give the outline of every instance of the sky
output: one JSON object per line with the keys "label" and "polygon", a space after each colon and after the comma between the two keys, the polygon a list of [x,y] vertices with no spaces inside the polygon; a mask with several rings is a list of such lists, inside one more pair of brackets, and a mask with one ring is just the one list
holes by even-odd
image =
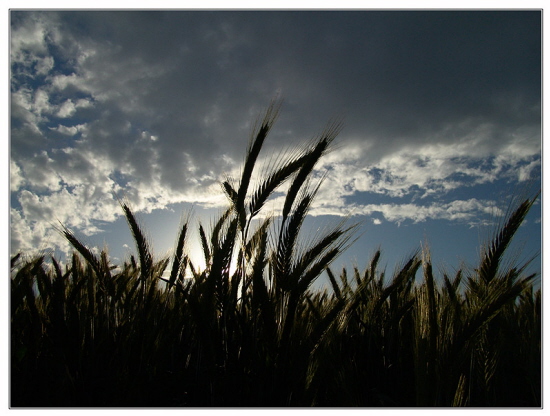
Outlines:
{"label": "sky", "polygon": [[[219,183],[228,176],[238,177],[254,122],[276,96],[283,100],[278,118],[263,149],[266,163],[283,149],[290,149],[316,138],[332,119],[344,120],[333,150],[316,166],[316,176],[325,176],[304,231],[304,239],[345,218],[360,225],[357,240],[333,265],[364,268],[378,247],[388,272],[421,246],[429,246],[436,269],[448,272],[478,262],[480,245],[488,239],[513,196],[531,196],[541,188],[541,11],[425,11],[370,10],[322,11],[16,11],[10,11],[10,143],[9,147],[10,225],[10,253],[53,252],[60,256],[71,249],[54,226],[64,224],[87,244],[100,249],[107,245],[113,263],[120,264],[136,251],[117,198],[130,202],[159,259],[172,250],[182,217],[207,225],[228,205]],[[518,233],[513,250],[521,250],[520,260],[541,251],[541,204],[537,202]],[[189,246],[190,255],[199,262],[197,247]],[[541,271],[540,256],[533,262],[534,271]],[[271,201],[273,209],[280,207],[281,196]]]}

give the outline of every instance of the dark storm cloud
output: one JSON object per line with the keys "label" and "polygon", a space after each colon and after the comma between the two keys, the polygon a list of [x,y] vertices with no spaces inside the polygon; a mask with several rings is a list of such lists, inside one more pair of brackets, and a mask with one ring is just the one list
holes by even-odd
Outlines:
{"label": "dark storm cloud", "polygon": [[[338,213],[345,198],[354,192],[376,192],[396,196],[406,195],[413,186],[428,195],[464,185],[464,181],[449,181],[459,174],[479,182],[489,181],[507,165],[522,179],[540,157],[541,13],[536,11],[497,12],[293,11],[187,11],[141,12],[101,11],[39,12],[16,11],[11,13],[11,129],[12,182],[15,198],[35,207],[53,200],[58,191],[74,210],[92,194],[110,201],[85,214],[100,219],[113,217],[112,193],[123,189],[141,210],[183,200],[215,204],[211,191],[222,174],[231,174],[241,162],[254,120],[278,93],[285,101],[266,150],[278,149],[312,138],[331,117],[345,116],[340,149],[329,159],[334,177],[330,178],[325,201],[341,201],[326,212]],[[498,160],[491,172],[479,172],[470,167],[485,156]],[[25,185],[37,193],[23,197],[16,192]],[[393,181],[374,180],[376,170]],[[31,221],[31,209],[27,218],[21,214],[13,218]],[[465,163],[461,158],[475,158]]]}
{"label": "dark storm cloud", "polygon": [[[199,158],[234,149],[233,141],[246,142],[248,136],[237,126],[248,121],[250,108],[261,109],[278,90],[286,100],[286,119],[295,133],[306,135],[321,127],[330,115],[346,113],[346,135],[415,139],[439,129],[445,124],[471,118],[514,126],[538,122],[540,107],[540,14],[536,12],[332,12],[66,12],[56,16],[63,35],[67,34],[79,44],[94,45],[97,56],[82,65],[81,71],[90,74],[87,85],[97,91],[118,91],[113,103],[129,117],[138,117],[172,144],[184,148],[197,140],[206,141],[204,146],[192,149]],[[216,112],[218,119],[208,127],[200,121]]]}

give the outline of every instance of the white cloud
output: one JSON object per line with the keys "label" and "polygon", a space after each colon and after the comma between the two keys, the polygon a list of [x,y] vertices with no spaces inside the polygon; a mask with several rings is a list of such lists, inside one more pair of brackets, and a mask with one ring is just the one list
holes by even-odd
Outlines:
{"label": "white cloud", "polygon": [[44,19],[37,15],[33,15],[24,23],[12,28],[12,32],[10,40],[10,57],[12,61],[32,63],[34,57],[48,54],[47,44],[44,38],[53,30]]}
{"label": "white cloud", "polygon": [[120,213],[120,208],[117,202],[112,198],[92,198],[95,187],[80,186],[70,191],[66,188],[49,194],[41,195],[25,190],[19,193],[18,201],[21,207],[20,211],[13,209],[11,213],[12,221],[12,229],[11,238],[12,252],[23,250],[30,252],[47,247],[56,247],[65,250],[69,247],[62,237],[56,232],[54,227],[60,223],[70,228],[76,229],[85,235],[93,235],[101,230],[92,222],[96,220],[113,221]]}
{"label": "white cloud", "polygon": [[93,106],[92,102],[87,99],[80,99],[75,102],[74,103],[72,99],[68,99],[59,106],[56,116],[62,118],[67,118],[73,116],[79,108],[89,108]]}
{"label": "white cloud", "polygon": [[36,65],[36,74],[39,75],[45,75],[49,73],[54,67],[54,61],[53,57],[49,56],[39,60],[38,61]]}
{"label": "white cloud", "polygon": [[[328,158],[328,163],[323,163],[323,168],[328,169],[327,183],[320,193],[320,198],[329,203],[361,192],[381,194],[396,198],[410,195],[423,198],[432,195],[444,195],[457,188],[490,183],[502,177],[512,177],[527,178],[530,172],[540,164],[540,157],[535,150],[521,153],[509,152],[507,148],[493,157],[488,157],[482,153],[471,152],[475,148],[476,138],[472,138],[470,142],[464,142],[457,144],[425,144],[414,149],[405,147],[381,158],[378,162],[370,163],[363,158],[364,153],[355,149],[344,154],[343,149]],[[470,149],[468,154],[465,149]]]}
{"label": "white cloud", "polygon": [[[356,205],[353,212],[357,215],[364,215],[369,216],[376,212],[382,214],[387,221],[401,223],[408,220],[414,223],[424,222],[428,220],[471,221],[475,221],[482,214],[498,212],[492,201],[482,201],[475,199],[458,200],[447,203],[434,203],[427,205],[420,205],[411,203],[401,204],[397,203],[385,204],[376,204]],[[376,224],[381,223],[373,220]]]}
{"label": "white cloud", "polygon": [[26,219],[21,211],[11,208],[10,211],[10,249],[12,255],[21,252],[29,256],[57,247],[66,252],[68,251],[68,242],[63,238],[47,223],[35,221],[30,221]]}
{"label": "white cloud", "polygon": [[88,129],[87,128],[86,124],[81,124],[73,126],[57,125],[59,126],[54,128],[50,126],[50,130],[53,130],[58,132],[64,135],[73,136],[80,132],[86,131]]}
{"label": "white cloud", "polygon": [[521,166],[518,170],[518,179],[521,183],[522,182],[529,180],[532,178],[532,171],[542,165],[540,159],[537,159],[524,166]]}
{"label": "white cloud", "polygon": [[60,178],[55,169],[55,162],[50,157],[46,151],[42,151],[41,153],[37,154],[31,159],[23,160],[20,162],[24,172],[24,176],[30,187],[42,191],[56,191],[60,189]]}
{"label": "white cloud", "polygon": [[18,191],[25,182],[25,180],[23,176],[20,168],[16,162],[14,160],[10,160],[10,191],[13,192]]}
{"label": "white cloud", "polygon": [[27,126],[32,132],[41,136],[43,135],[39,125],[42,120],[41,115],[36,111],[36,107],[33,103],[33,93],[30,89],[23,88],[11,94],[11,113],[12,119],[21,119],[22,125]]}
{"label": "white cloud", "polygon": [[91,92],[90,88],[87,85],[87,81],[85,76],[74,73],[68,75],[63,74],[55,75],[50,78],[51,85],[53,90],[58,91],[63,91],[72,87],[77,90],[87,92]]}
{"label": "white cloud", "polygon": [[66,118],[72,116],[76,111],[76,107],[72,100],[68,99],[60,106],[58,110],[56,116],[62,118]]}
{"label": "white cloud", "polygon": [[[38,195],[27,190],[24,190],[19,193],[18,201],[26,218],[27,218],[32,222],[52,221],[54,209],[46,203],[44,198],[40,198]],[[61,209],[65,208],[63,205]]]}
{"label": "white cloud", "polygon": [[[62,240],[52,233],[52,227],[59,222],[86,235],[94,235],[102,230],[93,222],[97,220],[111,222],[122,214],[120,207],[114,195],[128,201],[136,212],[151,212],[156,209],[164,209],[170,204],[180,202],[189,202],[206,207],[218,207],[226,204],[226,200],[218,185],[208,185],[205,189],[204,182],[199,179],[184,192],[172,190],[162,184],[159,167],[153,164],[151,175],[140,180],[136,175],[123,187],[114,180],[116,170],[124,172],[124,165],[115,165],[109,158],[96,155],[93,151],[81,147],[60,149],[49,154],[44,152],[24,161],[22,170],[12,159],[11,188],[19,191],[17,197],[20,209],[14,210],[18,214],[12,217],[12,250],[28,250],[46,247],[67,247]],[[33,185],[27,189],[19,188],[26,181]],[[128,165],[126,173],[131,174],[136,172]]]}

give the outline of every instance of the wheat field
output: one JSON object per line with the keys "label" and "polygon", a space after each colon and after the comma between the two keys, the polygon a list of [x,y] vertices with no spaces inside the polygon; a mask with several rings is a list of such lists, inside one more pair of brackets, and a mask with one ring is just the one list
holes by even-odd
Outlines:
{"label": "wheat field", "polygon": [[[512,264],[506,250],[538,195],[518,201],[483,250],[477,268],[462,268],[454,275],[435,274],[428,248],[417,250],[389,275],[378,267],[383,254],[377,250],[364,270],[354,267],[333,270],[330,265],[354,241],[359,225],[344,222],[306,240],[300,231],[320,185],[311,175],[317,163],[330,149],[342,123],[330,123],[317,140],[272,162],[259,181],[251,181],[262,147],[276,119],[281,104],[274,102],[258,123],[247,150],[241,178],[222,181],[229,208],[208,226],[200,224],[198,230],[206,267],[200,269],[188,254],[190,222],[182,223],[171,257],[157,259],[129,204],[120,202],[133,236],[136,253],[120,265],[112,264],[106,248],[99,254],[79,241],[67,227],[59,228],[75,250],[66,265],[46,256],[27,258],[23,252],[11,259],[11,322],[10,347],[11,407],[183,407],[445,407],[450,406],[541,407],[541,289],[535,289],[538,275],[525,273],[529,262]],[[284,204],[277,216],[262,213],[270,197],[284,186],[286,190]],[[330,289],[314,290],[311,284],[323,274],[329,277]]]}

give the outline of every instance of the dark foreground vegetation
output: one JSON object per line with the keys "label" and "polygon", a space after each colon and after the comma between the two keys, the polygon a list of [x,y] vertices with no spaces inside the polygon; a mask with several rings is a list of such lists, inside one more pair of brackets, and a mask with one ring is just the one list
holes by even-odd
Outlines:
{"label": "dark foreground vegetation", "polygon": [[[334,123],[304,149],[274,160],[258,182],[251,180],[260,149],[277,115],[277,105],[272,105],[256,128],[239,182],[228,180],[222,184],[231,205],[210,227],[198,227],[206,264],[205,270],[198,270],[186,254],[188,223],[181,226],[172,258],[155,260],[148,242],[127,203],[120,202],[136,242],[137,253],[120,266],[111,264],[106,250],[97,255],[65,228],[60,229],[76,251],[64,267],[55,258],[15,256],[11,262],[11,406],[125,406],[220,406],[364,406],[500,406],[541,406],[541,291],[533,288],[535,275],[525,275],[526,264],[515,265],[506,260],[505,251],[537,196],[517,202],[484,248],[477,269],[463,269],[452,275],[434,276],[429,250],[418,251],[388,276],[378,267],[380,252],[375,253],[365,271],[354,268],[335,273],[328,266],[351,243],[355,227],[339,224],[322,234],[300,239],[300,230],[319,185],[311,180],[314,165],[328,150],[340,127]],[[258,215],[271,195],[284,184],[286,192],[284,207],[278,217]],[[327,273],[333,288],[316,292],[309,287],[320,274]]]}

